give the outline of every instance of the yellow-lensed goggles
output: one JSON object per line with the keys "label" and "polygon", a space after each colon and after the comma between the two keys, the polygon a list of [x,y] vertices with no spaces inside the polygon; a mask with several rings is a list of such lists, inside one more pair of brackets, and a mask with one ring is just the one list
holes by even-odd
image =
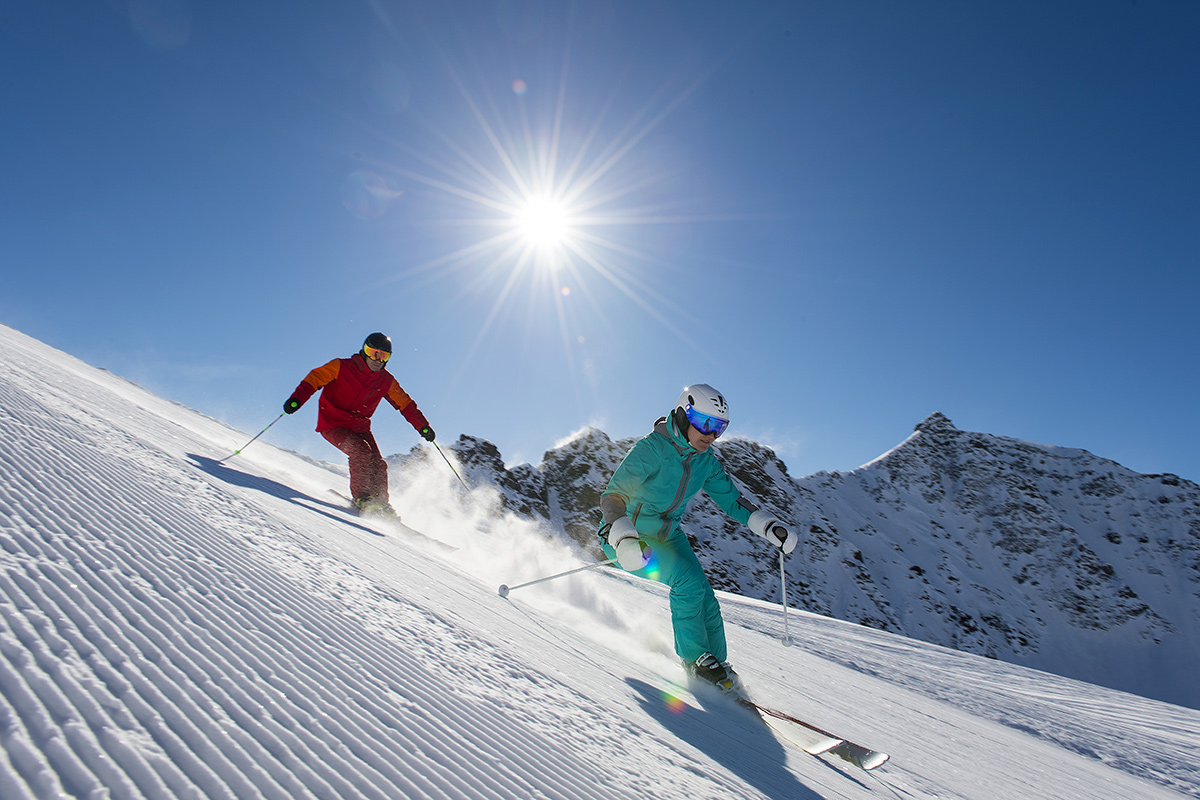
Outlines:
{"label": "yellow-lensed goggles", "polygon": [[363,351],[366,357],[376,361],[385,362],[389,360],[391,353],[381,349],[368,346],[364,346]]}

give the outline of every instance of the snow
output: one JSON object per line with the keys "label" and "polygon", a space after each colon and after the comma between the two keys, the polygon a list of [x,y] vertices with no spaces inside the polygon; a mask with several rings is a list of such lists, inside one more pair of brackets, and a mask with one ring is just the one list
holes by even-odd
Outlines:
{"label": "snow", "polygon": [[274,448],[266,436],[231,458],[253,433],[239,432],[0,325],[0,798],[798,798],[1200,798],[1200,712],[792,610],[788,617],[794,646],[784,646],[782,607],[722,593],[732,659],[756,699],[891,754],[891,761],[872,773],[786,745],[741,709],[682,689],[683,673],[672,654],[664,588],[603,567],[513,591],[505,600],[496,590],[583,565],[582,557],[534,525],[499,512],[486,491],[466,494],[444,463],[407,482],[392,500],[413,529],[354,518],[334,492],[345,491],[344,470]]}

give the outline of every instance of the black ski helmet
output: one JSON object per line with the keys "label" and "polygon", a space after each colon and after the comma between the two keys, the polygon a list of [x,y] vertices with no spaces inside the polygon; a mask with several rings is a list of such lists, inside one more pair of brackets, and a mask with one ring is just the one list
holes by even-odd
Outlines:
{"label": "black ski helmet", "polygon": [[388,353],[392,352],[391,339],[381,332],[375,332],[367,336],[363,344],[363,349],[370,347],[384,351]]}

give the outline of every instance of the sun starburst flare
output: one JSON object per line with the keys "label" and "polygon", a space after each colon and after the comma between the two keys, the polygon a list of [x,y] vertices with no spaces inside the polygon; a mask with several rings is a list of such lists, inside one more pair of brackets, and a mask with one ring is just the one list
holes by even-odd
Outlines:
{"label": "sun starburst flare", "polygon": [[[569,112],[565,59],[554,97],[536,93],[536,81],[514,81],[512,94],[473,93],[447,61],[473,125],[426,125],[435,138],[431,147],[396,141],[395,146],[424,166],[396,165],[390,170],[404,184],[421,185],[439,208],[421,210],[430,216],[430,230],[449,234],[450,251],[404,270],[396,279],[453,280],[463,298],[490,297],[490,308],[481,316],[474,342],[460,363],[458,381],[467,373],[479,348],[495,338],[496,329],[516,322],[525,325],[527,346],[536,347],[553,324],[574,381],[579,375],[574,362],[584,342],[622,336],[631,310],[642,312],[689,347],[694,343],[679,326],[694,324],[693,314],[670,299],[668,270],[676,268],[638,233],[667,225],[699,221],[701,217],[678,212],[691,198],[670,195],[677,177],[651,155],[636,151],[705,77],[701,76],[666,100],[662,91],[612,125],[614,98],[586,106],[598,109],[595,119],[578,119]],[[544,102],[543,114],[531,112],[531,103]]]}

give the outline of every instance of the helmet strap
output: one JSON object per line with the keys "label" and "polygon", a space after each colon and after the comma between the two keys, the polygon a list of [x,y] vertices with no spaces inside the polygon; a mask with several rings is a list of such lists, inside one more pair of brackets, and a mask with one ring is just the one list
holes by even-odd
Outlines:
{"label": "helmet strap", "polygon": [[677,407],[674,412],[673,418],[678,432],[686,439],[688,435],[688,429],[691,423],[688,421],[686,412],[684,409]]}

